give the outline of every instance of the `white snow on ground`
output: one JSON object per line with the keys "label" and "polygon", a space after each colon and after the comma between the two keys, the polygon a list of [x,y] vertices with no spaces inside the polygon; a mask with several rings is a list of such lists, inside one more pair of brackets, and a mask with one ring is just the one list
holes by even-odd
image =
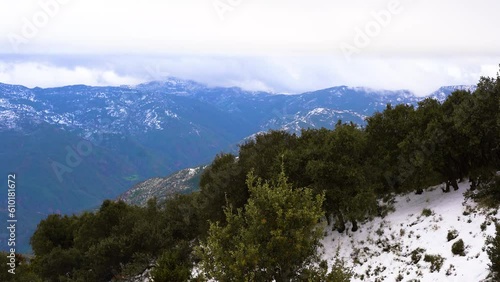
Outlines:
{"label": "white snow on ground", "polygon": [[[327,236],[323,239],[324,251],[324,257],[331,266],[337,256],[344,259],[348,266],[353,268],[355,276],[351,281],[413,281],[451,281],[472,282],[481,281],[487,277],[489,260],[485,248],[485,241],[487,237],[495,234],[495,225],[492,221],[497,219],[497,211],[479,209],[472,200],[466,200],[463,194],[470,186],[465,180],[460,186],[460,190],[443,193],[439,186],[430,188],[420,195],[410,194],[395,197],[394,212],[390,213],[384,218],[378,217],[371,221],[361,224],[359,230],[355,232],[348,231],[341,234],[336,231],[332,231],[332,227],[327,227]],[[424,254],[443,256],[444,261],[440,270],[431,272],[430,268],[431,264],[424,261]],[[451,250],[453,243],[461,239],[466,245],[465,256],[453,255]],[[426,249],[418,263],[412,263],[412,251],[418,248]],[[447,237],[448,231],[455,229],[459,233],[457,238],[448,242]],[[429,216],[422,215],[423,209],[429,209],[434,213]],[[481,231],[481,223],[485,227],[485,231]]]}

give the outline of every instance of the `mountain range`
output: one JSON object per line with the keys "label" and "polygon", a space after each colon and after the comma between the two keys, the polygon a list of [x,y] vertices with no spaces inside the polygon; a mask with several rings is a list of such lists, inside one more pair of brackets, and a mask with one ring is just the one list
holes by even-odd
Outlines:
{"label": "mountain range", "polygon": [[[299,133],[301,128],[333,127],[338,120],[354,122],[363,126],[365,117],[384,109],[387,104],[414,104],[423,99],[406,90],[394,91],[342,86],[294,95],[286,95],[263,92],[248,91],[235,87],[211,87],[193,81],[171,78],[162,81],[156,81],[135,86],[97,87],[78,85],[53,88],[29,88],[18,85],[0,84],[0,154],[3,160],[0,164],[0,171],[7,173],[14,172],[18,174],[17,215],[21,227],[17,230],[19,250],[29,251],[28,241],[39,220],[52,213],[69,214],[95,208],[106,198],[115,198],[137,183],[156,177],[163,177],[181,169],[209,163],[218,152],[236,151],[238,143],[254,134],[272,129],[283,129]],[[450,86],[441,88],[429,95],[439,101],[458,88],[473,90],[474,86]],[[0,231],[0,243],[3,249],[8,234],[4,231]],[[6,207],[2,205],[1,214],[7,216]]]}

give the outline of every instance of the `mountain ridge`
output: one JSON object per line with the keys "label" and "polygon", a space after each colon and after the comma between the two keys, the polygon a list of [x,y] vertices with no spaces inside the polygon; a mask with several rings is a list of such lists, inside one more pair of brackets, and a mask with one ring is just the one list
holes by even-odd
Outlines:
{"label": "mountain ridge", "polygon": [[[323,127],[332,128],[338,120],[352,121],[362,125],[364,117],[383,110],[387,103],[403,103],[416,104],[421,98],[410,95],[408,91],[384,91],[376,93],[393,93],[388,96],[378,96],[364,88],[334,87],[295,95],[273,94],[265,92],[246,91],[240,88],[208,87],[197,82],[180,80],[134,86],[94,86],[78,85],[48,88],[29,88],[18,85],[0,84],[0,147],[9,149],[1,152],[7,162],[0,164],[0,171],[13,171],[26,176],[23,189],[19,192],[20,205],[19,210],[20,216],[24,216],[27,228],[33,230],[41,215],[55,212],[70,213],[97,206],[104,198],[115,198],[137,183],[153,177],[163,177],[182,169],[210,162],[216,154],[222,151],[234,151],[241,140],[255,133],[275,129],[283,129],[295,132],[307,127]],[[20,244],[27,246],[28,235],[20,239]],[[6,232],[0,234],[0,241],[6,240]]]}

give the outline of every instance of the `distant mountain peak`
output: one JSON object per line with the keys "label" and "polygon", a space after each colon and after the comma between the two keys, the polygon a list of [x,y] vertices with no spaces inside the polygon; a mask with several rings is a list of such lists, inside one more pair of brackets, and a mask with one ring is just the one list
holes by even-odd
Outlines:
{"label": "distant mountain peak", "polygon": [[440,103],[444,102],[449,95],[453,92],[459,90],[463,90],[472,92],[476,90],[477,86],[475,85],[453,85],[449,86],[443,86],[427,96],[428,97],[432,98],[440,102]]}

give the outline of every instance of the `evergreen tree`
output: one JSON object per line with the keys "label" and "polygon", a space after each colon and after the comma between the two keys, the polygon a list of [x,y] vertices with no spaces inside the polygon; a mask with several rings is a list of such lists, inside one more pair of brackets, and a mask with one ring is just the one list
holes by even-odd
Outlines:
{"label": "evergreen tree", "polygon": [[28,281],[37,282],[42,282],[42,279],[37,275],[35,273],[33,269],[33,265],[28,263],[28,260],[25,256],[18,254],[15,255],[15,268],[14,275],[8,271],[11,269],[10,265],[10,253],[0,251],[0,281],[5,282],[24,282]]}
{"label": "evergreen tree", "polygon": [[470,170],[469,159],[471,155],[469,146],[470,142],[470,136],[461,131],[456,124],[456,120],[460,106],[467,102],[470,98],[470,93],[467,91],[454,91],[442,105],[441,110],[441,116],[437,122],[431,124],[429,128],[433,129],[440,132],[440,137],[436,145],[436,149],[431,160],[435,170],[439,172],[441,176],[441,180],[447,182],[445,192],[449,192],[449,187],[453,186],[456,191],[458,187],[457,179],[462,179],[468,175]]}
{"label": "evergreen tree", "polygon": [[489,246],[488,245],[487,253],[491,262],[489,266],[491,274],[490,274],[494,281],[498,281],[500,278],[500,226],[498,223],[496,226],[496,232],[495,237],[489,237],[486,242]]}
{"label": "evergreen tree", "polygon": [[334,215],[336,219],[337,228],[339,232],[345,231],[345,223],[348,219],[353,225],[353,231],[358,230],[357,222],[375,213],[377,205],[372,182],[366,178],[370,170],[367,163],[367,146],[365,133],[353,124],[344,124],[338,123],[334,131],[320,130],[316,132],[319,137],[316,141],[321,140],[320,144],[310,145],[311,150],[306,167],[306,172],[313,181],[312,185],[319,194],[324,191],[326,196],[325,205],[327,216]]}
{"label": "evergreen tree", "polygon": [[216,156],[212,163],[204,172],[201,177],[200,184],[199,209],[200,211],[200,223],[201,233],[206,233],[209,227],[208,222],[209,220],[214,222],[218,221],[223,224],[225,222],[224,207],[228,202],[236,208],[243,207],[248,198],[248,190],[245,184],[245,173],[236,157],[231,154],[221,154]]}
{"label": "evergreen tree", "polygon": [[244,209],[239,209],[236,214],[232,212],[231,207],[227,206],[225,210],[227,225],[223,226],[212,222],[207,240],[196,250],[201,259],[201,267],[208,277],[223,281],[284,281],[297,280],[301,273],[306,273],[309,268],[320,260],[317,251],[323,231],[319,221],[323,213],[321,207],[325,197],[321,195],[314,196],[311,189],[293,189],[282,171],[275,183],[263,182],[252,174],[248,176],[247,183],[250,193],[250,197]]}
{"label": "evergreen tree", "polygon": [[152,274],[154,281],[159,282],[182,281],[188,281],[191,277],[192,262],[190,257],[191,249],[188,242],[182,242],[182,243],[172,248],[167,249],[159,258],[157,262],[157,266],[153,269]]}
{"label": "evergreen tree", "polygon": [[367,123],[366,130],[368,143],[372,149],[369,152],[369,161],[378,178],[377,182],[383,184],[383,189],[378,190],[378,194],[387,194],[391,192],[404,192],[402,185],[406,180],[407,171],[400,171],[401,155],[400,145],[414,128],[414,124],[415,120],[413,116],[415,111],[413,106],[404,104],[398,105],[394,107],[389,104],[383,112],[374,114],[366,119]]}
{"label": "evergreen tree", "polygon": [[272,179],[279,175],[281,169],[282,157],[287,151],[295,149],[298,145],[297,136],[286,131],[282,130],[278,131],[272,130],[264,134],[257,134],[254,140],[251,140],[240,146],[239,161],[242,169],[247,173],[253,169],[255,175],[264,179]]}
{"label": "evergreen tree", "polygon": [[413,125],[406,136],[398,145],[399,149],[398,166],[398,174],[403,180],[401,184],[402,190],[407,191],[416,191],[418,195],[423,192],[423,188],[440,182],[439,177],[435,171],[435,167],[432,166],[432,159],[435,155],[436,148],[441,138],[442,133],[439,129],[431,127],[432,125],[439,124],[442,116],[441,111],[441,105],[434,99],[428,98],[418,103],[418,107],[411,116]]}

